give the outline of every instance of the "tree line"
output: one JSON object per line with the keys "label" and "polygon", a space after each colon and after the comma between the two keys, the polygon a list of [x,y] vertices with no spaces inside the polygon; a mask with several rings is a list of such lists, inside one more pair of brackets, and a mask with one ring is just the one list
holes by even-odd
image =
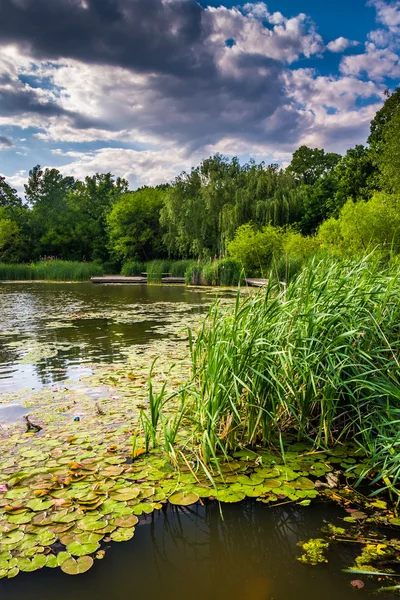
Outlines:
{"label": "tree line", "polygon": [[285,240],[286,247],[297,243],[300,252],[316,243],[330,249],[355,251],[365,248],[372,242],[391,244],[395,250],[400,247],[400,88],[393,93],[386,92],[386,101],[372,121],[367,143],[348,150],[344,156],[303,146],[295,151],[288,168],[251,161],[242,165],[237,158],[230,159],[218,154],[204,160],[189,173],[183,172],[171,183],[130,191],[127,180],[113,177],[111,173],[97,174],[82,181],[63,175],[58,169],[36,166],[30,171],[23,200],[4,178],[0,176],[0,263],[32,262],[42,257],[54,257],[65,260],[95,261],[116,269],[130,260],[147,261],[159,258],[220,258],[229,255],[242,259],[246,245],[253,245],[266,255],[271,254],[275,239]]}

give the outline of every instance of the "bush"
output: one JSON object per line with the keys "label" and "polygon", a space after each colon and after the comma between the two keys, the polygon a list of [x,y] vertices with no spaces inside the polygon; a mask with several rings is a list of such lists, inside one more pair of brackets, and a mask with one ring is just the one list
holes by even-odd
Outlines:
{"label": "bush", "polygon": [[259,276],[269,269],[274,258],[282,253],[282,247],[283,237],[280,230],[269,225],[265,227],[260,231],[256,230],[250,222],[238,228],[233,239],[228,245],[228,254],[242,265],[245,270],[247,276]]}

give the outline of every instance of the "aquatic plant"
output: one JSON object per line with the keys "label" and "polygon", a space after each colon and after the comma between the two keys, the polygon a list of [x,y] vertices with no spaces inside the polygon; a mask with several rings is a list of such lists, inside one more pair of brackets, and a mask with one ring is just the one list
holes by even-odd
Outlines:
{"label": "aquatic plant", "polygon": [[235,286],[244,281],[244,273],[243,268],[240,262],[231,258],[218,260],[199,262],[193,262],[186,272],[185,277],[187,283],[196,285],[219,286]]}
{"label": "aquatic plant", "polygon": [[145,264],[145,269],[147,272],[147,278],[149,283],[160,283],[163,276],[184,277],[186,272],[194,262],[193,260],[153,260]]}
{"label": "aquatic plant", "polygon": [[126,276],[140,276],[144,271],[145,273],[146,269],[145,263],[138,261],[129,261],[125,263],[124,264],[121,270],[121,275]]}
{"label": "aquatic plant", "polygon": [[316,539],[311,539],[306,542],[298,542],[298,545],[303,549],[303,554],[299,557],[297,557],[297,560],[305,564],[316,565],[320,563],[324,563],[328,562],[326,555],[329,545],[324,539],[320,538],[314,538]]}
{"label": "aquatic plant", "polygon": [[99,276],[103,275],[103,270],[102,266],[96,263],[90,262],[65,261],[59,260],[49,260],[47,261],[39,261],[35,263],[25,264],[0,264],[0,280],[6,280],[10,281],[21,280],[38,280],[61,281],[87,281],[93,276]]}
{"label": "aquatic plant", "polygon": [[[216,303],[191,349],[193,368],[192,414],[197,430],[197,438],[206,462],[216,453],[229,453],[238,448],[277,443],[280,433],[291,439],[307,440],[322,448],[355,437],[368,455],[374,456],[373,465],[378,468],[380,478],[387,475],[392,486],[400,475],[400,463],[396,449],[400,439],[395,431],[400,415],[399,365],[397,355],[399,347],[400,281],[398,270],[383,269],[379,262],[370,257],[354,262],[327,260],[310,262],[289,284],[286,291],[271,279],[269,286],[257,295],[241,300],[239,296],[233,310],[227,310]],[[390,453],[384,440],[387,435],[393,447]]]}

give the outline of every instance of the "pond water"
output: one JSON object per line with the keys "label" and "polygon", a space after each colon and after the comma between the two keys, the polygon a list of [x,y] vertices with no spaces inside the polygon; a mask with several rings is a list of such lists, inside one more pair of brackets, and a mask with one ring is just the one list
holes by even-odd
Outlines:
{"label": "pond water", "polygon": [[336,600],[351,600],[356,593],[366,596],[369,588],[355,593],[349,583],[355,576],[343,574],[340,569],[350,564],[354,556],[354,544],[349,544],[350,548],[330,551],[329,565],[314,567],[304,565],[295,560],[300,553],[297,542],[316,535],[324,519],[338,524],[344,511],[335,507],[317,504],[311,509],[290,506],[270,508],[253,500],[237,504],[223,505],[223,521],[216,503],[209,503],[204,507],[174,508],[170,506],[141,519],[133,540],[119,544],[113,544],[102,561],[96,561],[94,566],[87,574],[73,578],[58,570],[46,569],[30,574],[21,573],[14,580],[0,580],[0,597],[10,600],[73,600],[126,600],[132,598],[158,599],[225,600]]}
{"label": "pond water", "polygon": [[[213,294],[180,286],[96,285],[90,283],[47,283],[0,283],[0,392],[17,390],[22,388],[39,389],[44,385],[77,378],[88,370],[91,363],[114,363],[124,359],[124,351],[131,346],[166,337],[165,327],[178,316],[182,318],[194,312],[204,312],[204,306],[211,302]],[[0,422],[3,416],[0,412]]]}
{"label": "pond water", "polygon": [[[187,598],[194,600],[309,600],[354,598],[355,593],[368,594],[368,581],[360,593],[350,587],[350,581],[359,577],[345,574],[340,570],[351,565],[359,549],[355,543],[334,547],[329,553],[329,564],[316,567],[305,566],[296,560],[301,552],[297,542],[317,536],[325,521],[341,526],[347,513],[335,505],[317,502],[308,508],[285,503],[280,506],[268,506],[252,499],[235,504],[222,504],[223,518],[218,503],[205,500],[203,504],[180,509],[169,504],[151,514],[141,516],[133,540],[122,543],[102,541],[107,550],[104,560],[96,560],[92,569],[79,577],[66,576],[60,569],[42,569],[33,573],[20,573],[15,579],[0,579],[0,597],[10,600],[90,600],[123,600],[135,597],[149,600]],[[163,352],[162,341],[179,342],[178,331],[189,324],[197,324],[216,294],[182,287],[150,286],[96,286],[92,284],[0,283],[0,425],[20,420],[27,411],[23,401],[38,391],[71,387],[98,365],[123,364],[131,347],[154,345],[154,352]]]}

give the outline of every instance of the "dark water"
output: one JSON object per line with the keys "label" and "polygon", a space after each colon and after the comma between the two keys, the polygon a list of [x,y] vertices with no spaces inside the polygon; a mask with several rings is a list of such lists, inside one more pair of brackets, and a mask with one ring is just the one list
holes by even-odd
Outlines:
{"label": "dark water", "polygon": [[354,548],[332,550],[329,555],[329,564],[315,567],[304,565],[295,560],[300,553],[297,542],[316,535],[324,520],[340,523],[339,517],[345,514],[340,508],[317,504],[311,508],[289,507],[270,508],[257,502],[248,501],[243,503],[223,506],[223,521],[216,503],[184,509],[169,508],[144,518],[136,528],[135,537],[129,542],[112,545],[103,561],[95,561],[94,567],[83,576],[68,576],[57,570],[44,569],[30,574],[20,574],[16,579],[0,581],[0,597],[9,600],[124,600],[132,599],[165,600],[187,599],[194,600],[351,600],[357,594],[368,596],[368,588],[356,593],[350,585],[350,580],[361,577],[343,574],[340,569],[349,565],[354,557]]}
{"label": "dark water", "polygon": [[124,359],[124,352],[129,346],[146,343],[152,340],[165,337],[162,327],[178,317],[175,313],[177,309],[184,325],[184,316],[194,311],[202,312],[201,306],[211,301],[210,295],[180,286],[95,285],[91,283],[0,283],[0,391],[12,391],[23,388],[39,389],[42,385],[78,378],[91,363],[114,363]]}

